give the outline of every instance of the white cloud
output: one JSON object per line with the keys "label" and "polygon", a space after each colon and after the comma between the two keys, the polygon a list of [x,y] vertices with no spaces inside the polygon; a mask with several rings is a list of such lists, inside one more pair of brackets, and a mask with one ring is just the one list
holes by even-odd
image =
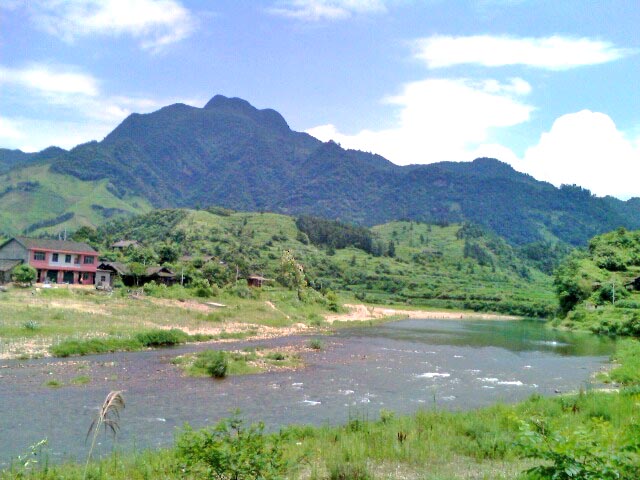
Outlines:
{"label": "white cloud", "polygon": [[12,110],[22,112],[9,119],[6,115],[0,118],[0,147],[19,148],[25,151],[34,151],[53,145],[69,148],[90,140],[100,140],[132,112],[146,113],[170,104],[180,102],[193,105],[202,105],[203,99],[151,98],[104,94],[101,90],[97,79],[73,66],[53,66],[46,64],[33,64],[20,68],[12,68],[0,65],[0,105],[13,104]]}
{"label": "white cloud", "polygon": [[453,161],[472,160],[477,149],[488,141],[491,128],[514,126],[527,121],[533,108],[522,102],[516,96],[528,93],[531,88],[523,79],[513,79],[506,83],[493,80],[477,82],[466,79],[431,79],[405,85],[402,94],[384,99],[388,103],[398,106],[399,111],[396,125],[389,129],[377,131],[364,130],[354,135],[343,134],[333,125],[323,125],[306,131],[324,141],[331,139],[342,144],[343,147],[375,152],[398,164],[427,163],[448,160]]}
{"label": "white cloud", "polygon": [[97,81],[90,75],[76,71],[72,68],[68,67],[53,67],[46,65],[34,65],[21,68],[9,68],[0,66],[0,84],[14,84],[26,88],[38,91],[43,94],[78,94],[90,96],[95,96],[98,91]]}
{"label": "white cloud", "polygon": [[600,196],[609,194],[623,198],[640,195],[640,139],[631,140],[618,130],[613,120],[603,113],[585,110],[578,112],[564,115],[555,120],[550,130],[542,134],[539,142],[526,151],[522,160],[509,162],[517,169],[531,174],[536,178],[548,181],[557,186],[561,184],[577,184],[588,189]]}
{"label": "white cloud", "polygon": [[474,64],[489,67],[497,67],[511,65],[520,65],[551,70],[565,70],[581,66],[605,63],[619,59],[631,53],[631,51],[619,48],[610,42],[585,38],[577,38],[557,36],[543,37],[539,38],[483,35],[471,36],[443,36],[437,35],[416,41],[416,57],[426,62],[429,68],[440,68],[468,64]]}
{"label": "white cloud", "polygon": [[356,14],[382,13],[386,12],[385,0],[288,0],[279,2],[278,6],[268,9],[269,13],[299,20],[308,21],[337,20],[349,18]]}
{"label": "white cloud", "polygon": [[191,12],[176,0],[33,0],[23,3],[34,23],[45,31],[71,43],[78,37],[95,34],[115,36],[130,35],[138,39],[142,48],[156,51],[167,45],[184,39],[194,30],[196,22]]}

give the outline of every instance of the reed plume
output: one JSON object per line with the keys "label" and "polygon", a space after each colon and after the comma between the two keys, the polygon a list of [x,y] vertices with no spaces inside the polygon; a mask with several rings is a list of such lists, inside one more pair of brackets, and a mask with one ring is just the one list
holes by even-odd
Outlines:
{"label": "reed plume", "polygon": [[86,478],[87,470],[100,428],[104,426],[105,431],[110,430],[115,438],[116,435],[119,430],[120,411],[125,408],[125,403],[122,395],[122,391],[111,391],[107,396],[98,413],[93,420],[86,434],[85,443],[93,431],[92,440],[88,455],[83,478]]}

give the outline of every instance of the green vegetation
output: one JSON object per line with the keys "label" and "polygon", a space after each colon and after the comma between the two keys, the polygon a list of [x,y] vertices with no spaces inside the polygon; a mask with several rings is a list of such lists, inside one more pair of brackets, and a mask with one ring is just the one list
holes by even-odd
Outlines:
{"label": "green vegetation", "polygon": [[[255,291],[235,284],[236,278],[258,273],[295,291],[303,303],[319,302],[334,311],[340,308],[331,291],[337,291],[360,302],[407,305],[495,312],[533,317],[548,317],[554,315],[557,308],[549,276],[538,268],[539,259],[530,259],[498,237],[477,226],[469,224],[434,225],[412,222],[395,222],[367,229],[309,217],[296,221],[290,217],[266,213],[243,213],[215,209],[211,211],[165,210],[113,222],[95,232],[88,230],[79,232],[106,256],[125,263],[140,261],[141,256],[158,261],[160,252],[169,248],[187,256],[166,264],[180,274],[193,297],[219,296],[221,288],[234,288],[237,295],[247,297],[255,295]],[[109,251],[108,245],[121,238],[138,240],[144,247],[116,253]],[[174,299],[186,290],[150,285],[144,289],[150,295]]]}
{"label": "green vegetation", "polygon": [[[244,100],[216,96],[202,109],[177,103],[146,115],[131,115],[101,142],[89,142],[53,156],[47,165],[26,168],[49,168],[60,178],[80,186],[95,184],[108,187],[106,202],[89,200],[93,204],[130,211],[134,197],[143,198],[156,207],[214,205],[241,210],[310,214],[365,225],[375,225],[399,219],[436,223],[474,222],[504,237],[513,245],[547,242],[582,245],[593,235],[624,225],[628,228],[640,228],[640,210],[636,200],[624,202],[611,197],[599,198],[582,188],[568,185],[558,188],[516,171],[508,165],[493,159],[482,158],[471,162],[444,162],[428,165],[398,166],[377,155],[342,148],[334,142],[323,143],[308,135],[291,131],[280,114],[272,110],[258,110]],[[52,202],[26,225],[42,219],[42,211],[54,218],[68,210],[77,213],[68,223],[85,224],[80,216],[104,214],[83,207],[50,212]],[[0,202],[0,211],[13,212],[8,208]],[[17,164],[14,153],[6,162]],[[35,215],[38,209],[28,209]]]}
{"label": "green vegetation", "polygon": [[87,225],[98,226],[115,217],[142,213],[151,210],[149,202],[141,197],[133,195],[117,196],[106,179],[98,180],[84,181],[72,176],[53,173],[47,164],[37,164],[21,169],[15,169],[0,175],[0,183],[4,189],[0,191],[0,231],[5,237],[25,233],[30,235],[47,234],[57,234],[63,230],[72,231]]}
{"label": "green vegetation", "polygon": [[83,340],[66,340],[54,345],[50,348],[50,352],[53,356],[60,357],[67,357],[73,355],[84,355],[122,351],[134,351],[152,347],[172,346],[192,341],[203,341],[210,340],[213,336],[203,335],[198,335],[192,336],[178,329],[165,330],[157,329],[141,332],[132,337],[117,337],[95,338]]}
{"label": "green vegetation", "polygon": [[301,367],[302,363],[298,354],[277,350],[270,350],[251,349],[242,351],[233,351],[207,350],[191,354],[182,355],[174,359],[173,363],[180,366],[190,376],[210,376],[216,378],[223,378],[228,375],[241,375],[254,374],[276,370],[288,370]]}
{"label": "green vegetation", "polygon": [[12,277],[13,281],[23,286],[31,286],[35,281],[37,277],[37,273],[36,269],[30,266],[31,265],[22,264],[15,267],[12,272]]}
{"label": "green vegetation", "polygon": [[563,318],[561,324],[565,327],[573,329],[584,329],[603,334],[640,336],[640,291],[636,290],[633,281],[640,276],[640,231],[628,231],[622,227],[615,231],[594,237],[589,243],[587,251],[576,251],[569,256],[555,273],[554,282]]}

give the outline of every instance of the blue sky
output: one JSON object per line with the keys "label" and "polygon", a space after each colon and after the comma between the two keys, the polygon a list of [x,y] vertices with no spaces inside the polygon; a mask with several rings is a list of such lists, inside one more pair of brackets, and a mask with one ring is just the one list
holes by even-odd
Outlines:
{"label": "blue sky", "polygon": [[131,112],[149,112],[171,103],[182,102],[201,107],[216,93],[245,98],[259,108],[274,108],[282,113],[294,130],[307,131],[323,140],[334,139],[346,147],[378,152],[397,164],[469,161],[479,156],[493,156],[552,184],[577,183],[599,195],[640,196],[640,3],[636,0],[591,1],[587,0],[421,0],[215,0],[3,0],[0,4],[0,147],[36,151],[53,144],[67,148],[94,139],[101,140]]}

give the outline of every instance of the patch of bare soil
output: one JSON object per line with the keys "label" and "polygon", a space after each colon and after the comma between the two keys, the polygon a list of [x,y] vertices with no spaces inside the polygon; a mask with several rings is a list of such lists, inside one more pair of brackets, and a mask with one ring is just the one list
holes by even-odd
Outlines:
{"label": "patch of bare soil", "polygon": [[408,318],[423,319],[472,319],[495,320],[515,320],[519,318],[514,316],[490,314],[478,313],[460,312],[429,310],[407,310],[379,307],[368,306],[363,304],[346,304],[343,306],[349,309],[349,313],[339,314],[333,314],[325,317],[326,321],[330,323],[337,321],[365,321],[379,319],[394,316],[400,316]]}

